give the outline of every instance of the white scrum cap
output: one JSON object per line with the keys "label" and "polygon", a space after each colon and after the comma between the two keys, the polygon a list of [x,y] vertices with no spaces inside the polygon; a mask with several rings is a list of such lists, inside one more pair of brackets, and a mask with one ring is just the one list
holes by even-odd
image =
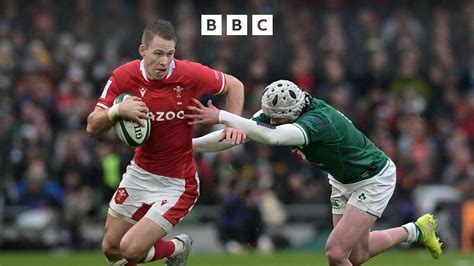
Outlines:
{"label": "white scrum cap", "polygon": [[270,84],[266,87],[261,100],[261,105],[263,113],[272,118],[287,118],[293,122],[299,117],[303,109],[306,105],[306,95],[297,85],[290,81],[286,80],[279,80]]}

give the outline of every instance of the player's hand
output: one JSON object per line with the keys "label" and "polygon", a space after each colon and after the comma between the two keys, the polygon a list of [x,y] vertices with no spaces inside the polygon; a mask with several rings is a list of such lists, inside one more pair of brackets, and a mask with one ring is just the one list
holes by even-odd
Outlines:
{"label": "player's hand", "polygon": [[124,119],[133,121],[137,123],[144,128],[145,124],[142,119],[151,119],[147,114],[149,110],[145,103],[138,97],[134,96],[130,96],[125,98],[118,106],[118,113],[120,117]]}
{"label": "player's hand", "polygon": [[233,145],[238,145],[244,143],[246,139],[246,132],[239,129],[228,127],[226,127],[220,135],[218,141],[221,142],[225,140],[229,142]]}
{"label": "player's hand", "polygon": [[196,104],[196,106],[189,106],[186,108],[194,113],[190,114],[185,114],[184,118],[190,119],[194,120],[187,123],[191,125],[198,124],[208,124],[210,125],[219,123],[219,112],[221,111],[212,104],[212,100],[208,100],[207,107],[203,105],[197,99],[193,98],[190,100]]}

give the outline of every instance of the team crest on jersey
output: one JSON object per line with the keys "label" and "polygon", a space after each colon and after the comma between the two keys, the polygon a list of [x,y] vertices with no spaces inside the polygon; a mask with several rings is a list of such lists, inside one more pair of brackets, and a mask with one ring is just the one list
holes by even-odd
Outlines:
{"label": "team crest on jersey", "polygon": [[182,98],[182,93],[184,90],[184,88],[178,85],[179,86],[177,86],[173,89],[176,93],[176,97],[178,100],[177,105],[182,105],[182,103],[180,99]]}
{"label": "team crest on jersey", "polygon": [[115,194],[114,199],[114,200],[116,204],[121,204],[127,199],[129,195],[126,189],[124,188],[118,188]]}
{"label": "team crest on jersey", "polygon": [[176,93],[176,98],[180,98],[182,97],[181,93],[182,93],[183,90],[184,92],[184,88],[178,85],[178,86],[175,87],[174,90]]}
{"label": "team crest on jersey", "polygon": [[142,97],[144,97],[145,94],[147,89],[142,87],[139,89],[139,90]]}

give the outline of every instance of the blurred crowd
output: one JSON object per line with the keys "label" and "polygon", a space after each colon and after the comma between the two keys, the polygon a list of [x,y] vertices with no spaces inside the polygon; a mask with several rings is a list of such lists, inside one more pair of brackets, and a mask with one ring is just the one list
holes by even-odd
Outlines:
{"label": "blurred crowd", "polygon": [[[0,8],[0,183],[6,206],[26,206],[24,215],[44,218],[44,223],[55,221],[67,229],[65,235],[58,237],[70,245],[81,242],[80,224],[88,220],[103,219],[107,204],[120,180],[122,174],[134,151],[120,142],[113,132],[98,140],[88,138],[85,129],[87,115],[93,108],[112,70],[123,63],[138,58],[138,47],[144,25],[158,16],[174,23],[178,36],[176,58],[196,61],[235,76],[244,82],[246,93],[244,116],[249,117],[260,109],[260,97],[265,86],[276,79],[290,79],[314,96],[330,103],[349,118],[396,162],[398,173],[398,186],[386,213],[396,225],[411,220],[417,215],[413,190],[424,185],[442,185],[454,189],[461,200],[474,199],[474,1],[394,1],[309,0],[305,1],[251,0],[247,1],[213,0],[202,1],[50,0],[28,1],[20,0],[1,0]],[[329,196],[329,186],[324,172],[293,157],[288,149],[250,143],[223,152],[195,155],[201,180],[202,196],[197,205],[212,204],[222,205],[223,212],[218,224],[223,242],[240,237],[237,241],[255,245],[263,227],[277,227],[286,221],[283,204],[327,203]],[[273,36],[200,36],[200,14],[273,14]],[[208,132],[215,127],[198,127],[196,137]],[[215,97],[218,106],[224,107],[223,97]],[[257,229],[242,232],[241,227]]]}

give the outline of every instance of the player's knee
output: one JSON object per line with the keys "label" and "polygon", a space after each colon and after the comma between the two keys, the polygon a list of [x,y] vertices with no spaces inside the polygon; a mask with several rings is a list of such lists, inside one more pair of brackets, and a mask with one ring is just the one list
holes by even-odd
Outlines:
{"label": "player's knee", "polygon": [[120,242],[120,251],[122,256],[129,262],[134,263],[138,262],[142,260],[144,256],[144,251],[137,241],[132,241],[124,239]]}
{"label": "player's knee", "polygon": [[338,265],[342,264],[343,261],[347,259],[343,254],[343,253],[332,250],[328,250],[327,252],[326,250],[326,256],[328,261],[330,265]]}
{"label": "player's knee", "polygon": [[109,241],[106,239],[104,239],[101,246],[103,254],[109,259],[114,260],[115,258],[119,258],[121,257],[119,244],[117,243],[113,243]]}
{"label": "player's knee", "polygon": [[362,252],[358,252],[354,257],[352,253],[349,259],[351,263],[355,266],[360,265],[365,262],[370,258],[369,256],[369,252],[367,251],[360,251]]}
{"label": "player's knee", "polygon": [[337,265],[341,263],[345,260],[347,259],[347,252],[340,248],[335,245],[327,245],[326,248],[326,256],[330,265]]}
{"label": "player's knee", "polygon": [[352,250],[349,257],[350,262],[354,265],[360,265],[368,260],[369,260],[370,256],[369,248],[368,245],[365,245],[361,244],[363,245],[358,245],[352,249]]}

